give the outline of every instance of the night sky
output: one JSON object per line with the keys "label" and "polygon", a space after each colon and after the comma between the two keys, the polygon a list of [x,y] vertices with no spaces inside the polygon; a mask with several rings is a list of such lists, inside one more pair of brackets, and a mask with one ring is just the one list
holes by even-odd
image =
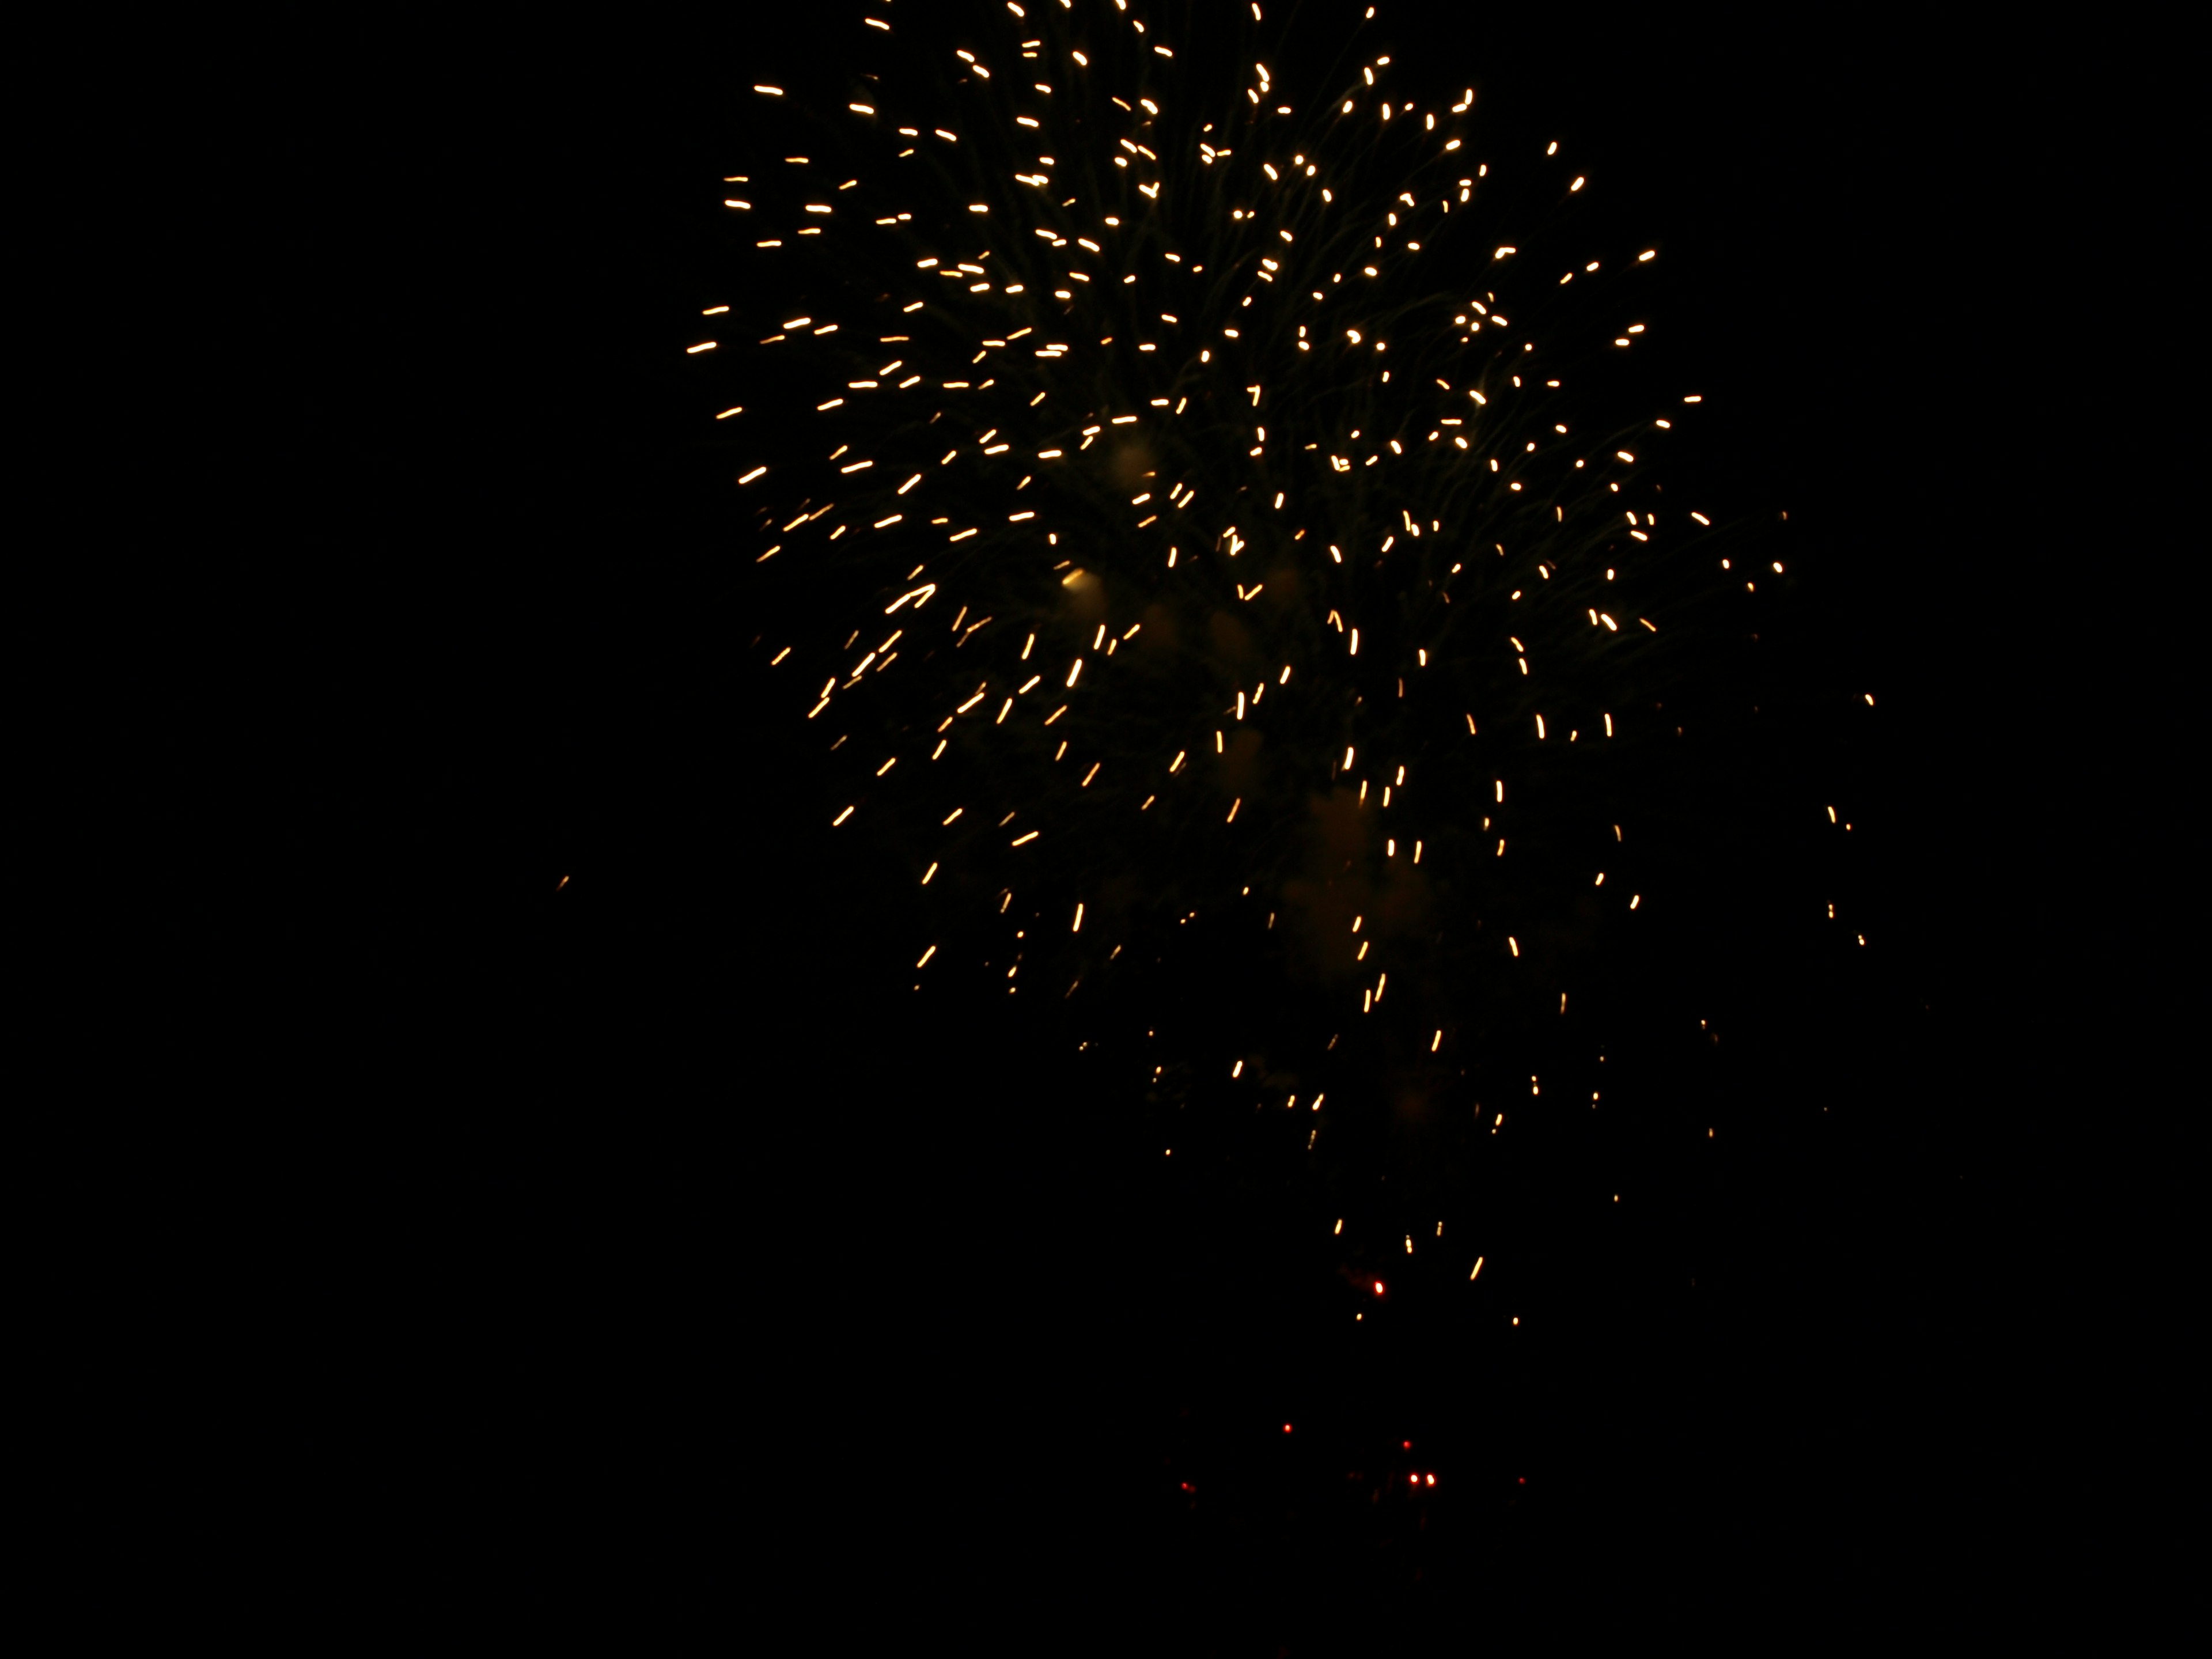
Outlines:
{"label": "night sky", "polygon": [[[1417,1628],[1478,1640],[1518,1620],[1784,1610],[1782,1632],[1949,1573],[2014,1480],[1984,1404],[2016,1295],[1996,1288],[1994,1170],[2027,1065],[1990,929],[2011,855],[1978,826],[2014,750],[1985,733],[1997,659],[1975,634],[2002,448],[1996,304],[1982,269],[2002,198],[1956,189],[1987,156],[1989,103],[1954,95],[1970,52],[1698,21],[1610,24],[1399,4],[1386,47],[1478,87],[1477,131],[1564,138],[1627,222],[1665,239],[1657,319],[1708,400],[1694,465],[1790,565],[1715,665],[1712,718],[1756,764],[1713,763],[1735,834],[1695,867],[1710,925],[1669,933],[1674,959],[1621,969],[1613,1087],[1711,1106],[1712,1142],[1549,1152],[1489,1203],[1511,1291],[1413,1279],[1373,1297],[1376,1258],[1344,1250],[1243,1150],[1170,1177],[1128,1078],[1066,1042],[1063,1019],[991,994],[913,991],[910,876],[854,859],[826,828],[823,742],[767,666],[750,528],[683,349],[744,280],[717,205],[756,110],[746,89],[849,34],[799,8],[765,26],[744,9],[453,42],[410,64],[379,136],[353,136],[370,235],[349,277],[378,295],[356,345],[378,410],[340,643],[352,807],[374,864],[347,899],[375,1022],[364,1048],[363,1189],[341,1273],[381,1400],[355,1480],[411,1504],[427,1554],[620,1631],[717,1616],[745,1631],[782,1595],[854,1644],[938,1626],[992,1650],[1063,1651],[1126,1615],[1160,1651],[1382,1652]],[[1859,951],[1781,913],[1808,895],[1840,902]],[[1585,1218],[1584,1190],[1618,1174],[1639,1196],[1632,1215]]]}

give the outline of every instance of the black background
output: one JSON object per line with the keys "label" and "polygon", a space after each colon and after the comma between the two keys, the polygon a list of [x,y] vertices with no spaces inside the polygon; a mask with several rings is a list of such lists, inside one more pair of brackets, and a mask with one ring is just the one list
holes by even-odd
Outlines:
{"label": "black background", "polygon": [[[1285,1398],[1306,1315],[1141,1170],[1084,1132],[1093,1084],[999,1009],[923,1023],[872,960],[884,890],[792,810],[811,758],[748,665],[739,528],[719,464],[701,459],[681,345],[727,277],[711,241],[724,155],[750,82],[836,33],[803,19],[672,13],[381,42],[389,88],[319,124],[310,173],[343,180],[350,234],[314,262],[344,302],[356,435],[329,465],[340,581],[309,647],[343,689],[331,728],[350,873],[316,901],[349,959],[343,1151],[301,1206],[332,1259],[310,1317],[314,1377],[349,1424],[328,1480],[356,1498],[366,1553],[404,1581],[492,1588],[485,1617],[752,1622],[776,1601],[844,1629],[961,1628],[970,1644],[1037,1652],[1075,1643],[1113,1607],[1206,1604],[1159,1625],[1234,1651],[1389,1651],[1399,1621],[1646,1614],[1662,1604],[1800,1629],[1931,1594],[1998,1595],[2044,1482],[2012,1438],[2067,1276],[2044,1282],[2033,1335],[2018,1281],[2021,1140],[2065,1085],[2031,1025],[2011,842],[1987,824],[2027,768],[2016,686],[2035,666],[2007,628],[2069,526],[2002,507],[2023,485],[2012,338],[2037,292],[1991,273],[2027,199],[2073,200],[2087,163],[2016,138],[2010,48],[1918,28],[1414,15],[1401,38],[1457,52],[1500,123],[1553,126],[1668,235],[1672,331],[1693,340],[1729,472],[1798,526],[1802,581],[1779,682],[1875,692],[1875,718],[1807,760],[1852,806],[1874,987],[1848,1015],[1777,1017],[1741,1078],[1786,1079],[1857,1107],[1826,1140],[1765,1148],[1696,1249],[1715,1293],[1577,1308],[1540,1356],[1497,1362],[1468,1407],[1444,1386],[1338,1376]],[[1322,1513],[1348,1459],[1418,1433],[1479,1494],[1402,1571]],[[1238,1495],[1218,1527],[1154,1490],[1183,1468]],[[1264,1431],[1297,1407],[1326,1449],[1289,1460]]]}

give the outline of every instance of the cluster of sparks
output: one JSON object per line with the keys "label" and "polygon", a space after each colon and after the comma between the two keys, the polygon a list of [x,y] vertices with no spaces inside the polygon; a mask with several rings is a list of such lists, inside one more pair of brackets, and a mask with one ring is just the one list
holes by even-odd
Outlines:
{"label": "cluster of sparks", "polygon": [[[714,418],[760,434],[733,476],[758,532],[750,561],[791,574],[811,609],[759,643],[850,777],[821,821],[909,863],[930,931],[910,945],[917,990],[952,967],[1074,1009],[1086,988],[1160,959],[1201,916],[1236,918],[1338,1018],[1141,1066],[1146,1085],[1200,1068],[1295,1122],[1310,1153],[1338,1111],[1372,1109],[1382,1066],[1464,1067],[1468,987],[1510,981],[1548,913],[1597,902],[1631,927],[1651,913],[1607,754],[1657,738],[1668,604],[1692,565],[1756,592],[1759,576],[1719,561],[1708,514],[1668,500],[1650,465],[1702,401],[1695,387],[1614,420],[1571,397],[1648,339],[1638,280],[1658,251],[1629,245],[1534,269],[1534,219],[1580,205],[1588,182],[1558,151],[1479,156],[1470,88],[1438,100],[1395,95],[1388,55],[1352,60],[1322,96],[1277,82],[1255,3],[1232,76],[1124,0],[1034,0],[975,9],[955,44],[878,1],[854,23],[852,95],[827,109],[775,84],[751,88],[766,145],[725,184],[744,250],[741,281],[688,350],[727,379]],[[1488,1139],[1511,1126],[1495,1100],[1472,1123]],[[1389,1024],[1352,1066],[1346,1034]],[[787,388],[791,411],[762,409],[761,386]],[[1395,1233],[1445,1248],[1425,1218]]]}

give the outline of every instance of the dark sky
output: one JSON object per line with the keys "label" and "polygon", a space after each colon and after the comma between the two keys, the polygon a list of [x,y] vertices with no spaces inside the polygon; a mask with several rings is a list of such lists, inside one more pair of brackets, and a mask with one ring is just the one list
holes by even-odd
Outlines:
{"label": "dark sky", "polygon": [[[374,1161],[390,1188],[359,1282],[401,1285],[391,1346],[441,1354],[454,1379],[422,1456],[483,1461],[489,1490],[538,1496],[588,1532],[620,1508],[673,1564],[712,1560],[734,1515],[788,1527],[781,1561],[811,1583],[868,1582],[922,1529],[957,1534],[964,1571],[1039,1572],[1035,1530],[1129,1522],[1120,1471],[1182,1455],[1262,1480],[1242,1418],[1271,1356],[1300,1354],[1295,1316],[1222,1310],[1192,1285],[1230,1271],[1078,1133],[1036,1121],[1087,1087],[993,1009],[966,1030],[921,1029],[866,963],[875,892],[790,811],[808,756],[744,664],[743,526],[700,453],[680,344],[723,286],[711,219],[744,87],[809,44],[798,8],[766,46],[744,7],[648,21],[605,18],[434,42],[405,54],[389,110],[340,141],[366,229],[339,276],[365,299],[352,349],[370,406],[337,654],[352,688],[344,738],[374,866],[351,910],[383,1030],[368,1063],[399,1104]],[[1669,330],[1694,343],[1731,478],[1793,520],[1802,573],[1777,683],[1875,692],[1879,719],[1806,754],[1855,805],[1856,875],[1883,959],[1866,1029],[1792,1028],[1806,1087],[1832,1087],[1841,1048],[1880,1106],[1822,1146],[1782,1148],[1808,1199],[1771,1235],[1706,1239],[1713,1277],[1740,1287],[1717,1310],[1638,1304],[1478,1399],[1498,1435],[1451,1423],[1447,1394],[1408,1382],[1404,1412],[1495,1483],[1522,1456],[1577,1496],[1504,1540],[1538,1571],[1571,1539],[1633,1553],[1674,1527],[1777,1569],[1752,1510],[1817,1531],[1821,1563],[1880,1555],[1881,1528],[1988,1489],[1970,1386],[1993,1322],[1984,1183],[2003,1149],[1990,1096],[2018,1066],[1989,933],[2007,856],[1979,825],[2017,750],[1985,729],[2000,657],[1979,635],[2003,480],[2002,334],[2021,301],[1993,292],[1988,252],[2034,163],[1990,148],[2002,65],[1912,31],[1650,20],[1605,33],[1570,11],[1492,17],[1407,22],[1406,37],[1467,58],[1493,119],[1559,135],[1668,239]],[[1303,1395],[1347,1447],[1395,1434],[1395,1389],[1312,1364],[1330,1386]],[[1592,1401],[1634,1402],[1589,1431]]]}

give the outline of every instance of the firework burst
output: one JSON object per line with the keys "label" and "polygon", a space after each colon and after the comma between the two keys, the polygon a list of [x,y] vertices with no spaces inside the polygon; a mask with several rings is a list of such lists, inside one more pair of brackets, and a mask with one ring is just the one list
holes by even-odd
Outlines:
{"label": "firework burst", "polygon": [[907,951],[918,993],[986,983],[1060,1011],[1087,1048],[1123,1056],[1163,1109],[1163,1157],[1212,1101],[1310,1158],[1362,1121],[1452,1124],[1455,1141],[1510,1136],[1499,1092],[1540,1106],[1530,1032],[1598,987],[1668,894],[1646,842],[1674,806],[1671,696],[1711,645],[1703,614],[1727,574],[1717,509],[1667,491],[1666,459],[1699,413],[1695,384],[1658,389],[1646,373],[1645,282],[1660,250],[1618,239],[1589,209],[1589,179],[1555,143],[1491,144],[1468,85],[1445,89],[1362,43],[1371,7],[1287,23],[1262,4],[1224,18],[1102,0],[1041,0],[929,15],[883,5],[855,16],[840,58],[754,87],[751,147],[724,185],[738,260],[692,350],[735,447],[766,657],[842,774],[820,820],[861,857],[902,866],[923,902]]}

